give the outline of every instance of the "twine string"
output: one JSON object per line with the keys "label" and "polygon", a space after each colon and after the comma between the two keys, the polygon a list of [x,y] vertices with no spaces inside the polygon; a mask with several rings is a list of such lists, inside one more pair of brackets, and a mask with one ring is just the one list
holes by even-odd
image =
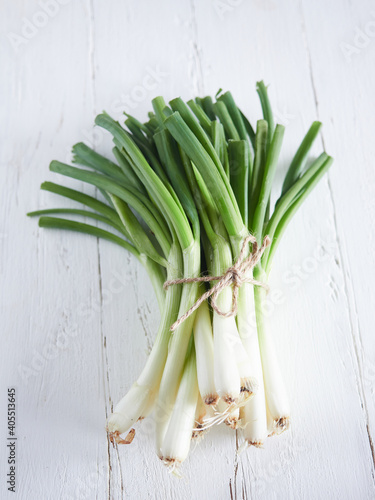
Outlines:
{"label": "twine string", "polygon": [[[248,235],[244,240],[237,261],[220,276],[207,276],[191,278],[184,278],[166,281],[163,286],[165,290],[170,286],[181,284],[189,283],[208,282],[217,281],[217,283],[207,291],[201,295],[188,311],[181,316],[169,329],[173,332],[182,323],[207,299],[211,298],[210,302],[213,309],[221,316],[226,318],[237,314],[239,289],[243,283],[248,283],[268,289],[266,284],[248,276],[249,271],[253,269],[260,260],[265,249],[270,245],[271,241],[269,237],[265,236],[262,244],[259,249],[256,239],[253,235]],[[233,286],[232,299],[232,306],[230,311],[224,312],[219,309],[216,303],[218,296],[223,289],[231,285]],[[253,246],[252,252],[245,258],[247,246],[250,242]]]}

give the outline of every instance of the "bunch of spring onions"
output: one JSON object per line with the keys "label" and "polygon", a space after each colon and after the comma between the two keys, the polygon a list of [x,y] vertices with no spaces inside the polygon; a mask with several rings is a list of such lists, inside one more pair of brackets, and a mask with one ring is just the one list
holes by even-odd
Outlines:
{"label": "bunch of spring onions", "polygon": [[[156,451],[161,460],[172,470],[187,458],[192,439],[200,436],[212,426],[224,422],[243,433],[243,448],[252,445],[260,448],[267,437],[289,429],[290,407],[271,333],[267,329],[265,309],[266,286],[276,249],[288,224],[299,207],[331,165],[333,159],[324,152],[312,161],[307,158],[322,124],[314,122],[301,143],[286,173],[279,198],[274,205],[270,200],[285,128],[275,124],[265,84],[261,81],[257,85],[263,115],[254,128],[237,106],[230,92],[188,101],[177,98],[166,104],[162,97],[154,98],[146,124],[127,114],[123,125],[104,113],[96,117],[96,124],[110,132],[113,142],[113,159],[108,159],[81,142],[73,147],[74,167],[54,160],[49,167],[51,171],[91,184],[99,190],[98,198],[46,181],[41,188],[80,203],[79,208],[39,210],[28,215],[40,215],[39,226],[77,231],[112,241],[134,255],[147,270],[159,304],[161,318],[154,345],[143,370],[107,421],[107,430],[112,443],[129,443],[134,435],[134,424],[148,415],[155,421]],[[240,256],[244,256],[257,257],[256,265],[242,271],[241,280],[233,309],[233,285],[230,281],[216,296],[214,309],[207,299],[182,322],[175,323],[218,281],[186,282],[165,286],[167,281],[206,276],[223,277]],[[76,221],[76,216],[84,217],[85,222]]]}

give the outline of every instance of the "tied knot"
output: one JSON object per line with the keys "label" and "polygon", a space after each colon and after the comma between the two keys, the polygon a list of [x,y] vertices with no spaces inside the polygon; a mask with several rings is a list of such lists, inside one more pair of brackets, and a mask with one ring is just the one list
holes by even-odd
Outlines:
{"label": "tied knot", "polygon": [[243,284],[243,277],[240,271],[234,266],[230,267],[230,269],[229,267],[224,276],[225,276],[227,280],[231,281],[234,286],[239,287]]}
{"label": "tied knot", "polygon": [[[189,310],[178,319],[170,328],[173,331],[193,313],[206,299],[210,298],[211,307],[222,317],[229,317],[237,314],[239,288],[245,283],[250,283],[256,286],[268,287],[265,283],[256,280],[248,274],[257,264],[261,258],[264,251],[270,244],[272,240],[266,235],[260,249],[254,236],[248,235],[244,240],[237,261],[220,276],[207,276],[191,278],[184,278],[167,281],[163,284],[165,289],[172,285],[188,283],[207,282],[217,281],[217,283],[204,293],[198,299]],[[216,303],[218,296],[222,290],[228,286],[232,286],[232,306],[229,312],[224,312],[219,309]],[[246,257],[247,246],[250,242],[253,245],[251,253]]]}

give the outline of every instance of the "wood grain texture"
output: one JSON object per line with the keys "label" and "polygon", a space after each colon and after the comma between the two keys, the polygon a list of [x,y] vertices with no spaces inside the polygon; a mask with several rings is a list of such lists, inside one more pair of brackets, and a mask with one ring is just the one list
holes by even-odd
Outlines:
{"label": "wood grain texture", "polygon": [[[371,0],[315,2],[285,0],[211,1],[183,0],[104,2],[97,0],[59,3],[43,17],[43,2],[15,0],[1,5],[0,61],[1,147],[0,305],[2,344],[0,388],[1,498],[40,499],[295,499],[368,499],[375,497],[373,440],[375,431],[375,348],[373,318],[375,268],[373,250],[375,207],[374,141],[375,21]],[[260,78],[271,84],[270,95],[278,121],[288,126],[280,164],[283,171],[312,120],[323,121],[322,145],[335,159],[335,165],[296,217],[279,248],[271,278],[271,288],[281,296],[270,300],[270,323],[291,394],[293,417],[291,432],[268,440],[264,450],[252,449],[237,457],[236,442],[240,437],[224,427],[213,430],[192,451],[179,480],[167,474],[154,454],[152,420],[143,422],[131,447],[109,448],[104,429],[105,418],[143,366],[154,337],[159,314],[145,271],[131,257],[111,244],[80,235],[38,229],[36,221],[25,218],[27,210],[68,203],[38,189],[43,179],[56,180],[47,170],[50,159],[68,160],[71,145],[83,139],[101,152],[110,153],[109,137],[92,127],[94,115],[105,109],[118,119],[124,109],[144,119],[154,95],[189,98],[197,94],[216,92],[219,87],[231,90],[243,111],[254,121],[261,115],[254,84]],[[6,495],[6,389],[17,386],[17,495]],[[11,33],[24,37],[22,44]]]}

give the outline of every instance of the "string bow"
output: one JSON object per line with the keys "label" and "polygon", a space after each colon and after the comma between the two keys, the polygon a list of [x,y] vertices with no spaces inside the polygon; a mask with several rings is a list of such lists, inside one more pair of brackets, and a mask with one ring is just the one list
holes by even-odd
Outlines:
{"label": "string bow", "polygon": [[[166,281],[163,286],[165,290],[170,286],[180,284],[189,283],[218,281],[217,283],[199,297],[189,310],[178,319],[170,328],[172,332],[183,322],[206,300],[211,297],[210,303],[212,308],[222,317],[229,317],[237,314],[238,306],[238,297],[239,289],[243,283],[251,283],[256,286],[261,286],[268,289],[266,284],[256,280],[248,274],[257,264],[261,258],[264,251],[271,244],[271,239],[266,235],[260,248],[259,248],[255,237],[249,234],[243,241],[242,247],[236,262],[226,270],[224,274],[220,276],[207,276],[191,278],[184,278]],[[232,299],[232,306],[230,311],[224,312],[219,309],[216,303],[219,293],[228,286],[233,286]],[[246,257],[246,250],[249,243],[253,245],[252,252]]]}

